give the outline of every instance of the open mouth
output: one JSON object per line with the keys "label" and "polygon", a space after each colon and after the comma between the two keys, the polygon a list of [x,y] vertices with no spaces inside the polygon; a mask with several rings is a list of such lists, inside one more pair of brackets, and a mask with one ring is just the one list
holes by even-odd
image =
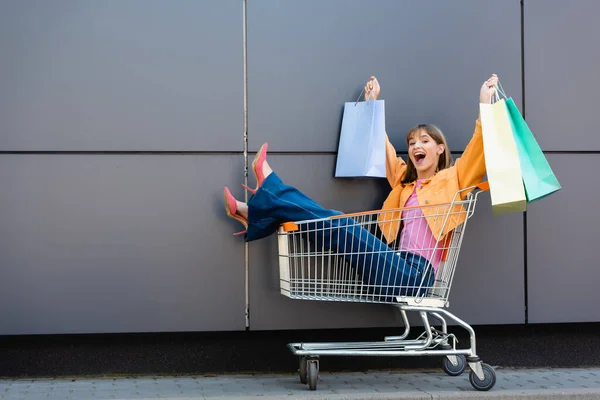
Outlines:
{"label": "open mouth", "polygon": [[417,164],[421,164],[425,158],[427,156],[423,153],[418,153],[414,154],[415,163]]}

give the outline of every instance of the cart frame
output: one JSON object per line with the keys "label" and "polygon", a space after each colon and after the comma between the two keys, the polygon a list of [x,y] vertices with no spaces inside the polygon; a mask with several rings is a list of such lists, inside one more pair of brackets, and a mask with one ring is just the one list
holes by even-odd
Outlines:
{"label": "cart frame", "polygon": [[[484,391],[492,388],[496,380],[494,369],[481,361],[477,354],[475,331],[470,325],[445,309],[449,306],[448,298],[467,221],[473,214],[479,194],[489,189],[489,184],[484,182],[478,185],[458,191],[450,203],[443,205],[447,211],[441,226],[443,228],[458,206],[464,211],[464,220],[456,229],[460,229],[460,234],[456,235],[445,250],[450,249],[449,260],[437,271],[434,285],[416,296],[399,295],[392,298],[365,295],[358,277],[350,269],[343,269],[345,276],[350,276],[350,282],[346,279],[343,292],[326,276],[337,270],[340,264],[349,264],[346,260],[334,260],[334,268],[316,265],[318,260],[310,263],[311,258],[320,258],[331,265],[332,259],[343,257],[331,251],[310,251],[310,246],[301,244],[307,242],[307,237],[301,237],[302,228],[326,219],[285,223],[280,228],[278,234],[280,277],[280,289],[282,294],[293,299],[356,302],[386,303],[395,306],[401,314],[404,327],[402,335],[385,337],[381,342],[340,342],[288,343],[289,350],[300,359],[299,373],[301,382],[308,383],[310,390],[316,390],[320,356],[443,356],[442,369],[451,376],[461,375],[468,364],[470,368],[469,380],[475,389]],[[454,334],[448,332],[447,319],[465,329],[469,335],[469,347],[457,348],[457,340]],[[418,312],[425,330],[414,339],[408,339],[411,328],[406,312]],[[302,261],[302,278],[293,278],[299,273],[294,257]],[[331,218],[354,217],[369,213],[356,213]],[[438,322],[440,329],[436,329],[430,321],[430,317]],[[320,267],[321,275],[309,275]],[[439,280],[437,274],[442,273],[443,278]],[[305,266],[303,260],[309,260]]]}

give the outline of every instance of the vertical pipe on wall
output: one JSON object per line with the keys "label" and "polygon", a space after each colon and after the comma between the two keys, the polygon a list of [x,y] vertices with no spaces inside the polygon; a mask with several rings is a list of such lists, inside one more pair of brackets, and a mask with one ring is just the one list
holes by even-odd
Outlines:
{"label": "vertical pipe on wall", "polygon": [[[528,280],[527,257],[527,210],[523,214],[523,219],[524,261],[524,321],[526,325],[528,322]],[[525,58],[524,39],[524,0],[520,0],[521,28],[521,78],[522,100],[522,110],[523,118],[526,119],[525,110],[525,63],[524,56]]]}
{"label": "vertical pipe on wall", "polygon": [[[246,185],[248,185],[248,102],[247,79],[247,0],[242,0],[242,22],[243,32],[242,36],[243,40],[243,87],[244,127],[243,142],[244,144],[244,180]],[[244,248],[245,255],[244,258],[245,282],[245,324],[246,330],[249,330],[250,323],[249,318],[249,254],[248,243],[245,243]],[[245,190],[245,201],[248,202],[248,192]]]}

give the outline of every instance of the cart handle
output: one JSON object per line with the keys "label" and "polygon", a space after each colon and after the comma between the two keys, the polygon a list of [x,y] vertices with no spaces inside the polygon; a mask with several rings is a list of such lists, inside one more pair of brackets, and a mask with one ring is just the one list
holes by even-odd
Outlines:
{"label": "cart handle", "polygon": [[[371,210],[367,211],[345,214],[332,216],[327,218],[323,218],[323,220],[331,219],[330,220],[364,215],[371,214],[384,211],[382,210]],[[474,189],[479,189],[478,193],[487,191],[491,188],[488,181],[483,181],[476,185],[457,191],[454,197],[456,199],[456,195],[465,191],[470,191]],[[298,231],[299,229],[298,225],[294,222],[291,221],[281,224],[281,226],[285,232],[289,232]],[[407,207],[391,209],[386,210],[383,212],[395,212],[419,208],[423,208],[420,206],[410,206],[412,207]],[[449,203],[444,203],[427,205],[426,207],[447,206],[451,205],[455,203],[454,199]]]}

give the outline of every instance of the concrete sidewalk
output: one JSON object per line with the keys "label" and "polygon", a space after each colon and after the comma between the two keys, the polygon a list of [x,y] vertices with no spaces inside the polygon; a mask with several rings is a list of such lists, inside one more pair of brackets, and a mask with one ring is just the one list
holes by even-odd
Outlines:
{"label": "concrete sidewalk", "polygon": [[518,399],[600,399],[600,368],[584,368],[579,369],[496,369],[497,379],[495,387],[490,392],[480,392],[473,389],[468,380],[468,370],[459,377],[451,377],[440,371],[376,371],[364,373],[321,373],[316,391],[309,391],[308,386],[300,383],[297,374],[275,374],[163,377],[59,379],[0,379],[0,400],[81,399],[171,399],[176,400],[217,399],[221,400],[234,399],[350,399],[354,400],[371,399],[459,399],[467,398]]}

